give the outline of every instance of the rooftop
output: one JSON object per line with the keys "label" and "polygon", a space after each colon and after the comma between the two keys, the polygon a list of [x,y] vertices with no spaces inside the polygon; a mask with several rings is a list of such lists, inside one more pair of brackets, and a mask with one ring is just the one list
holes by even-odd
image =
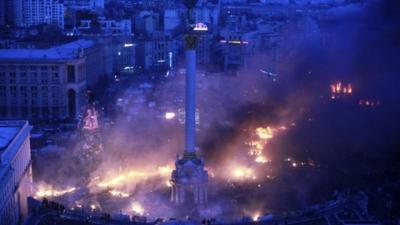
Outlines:
{"label": "rooftop", "polygon": [[2,127],[0,124],[0,151],[6,149],[9,144],[13,139],[18,132],[20,128],[21,127],[12,127],[14,126],[6,127]]}
{"label": "rooftop", "polygon": [[95,42],[91,40],[81,39],[76,41],[61,45],[56,46],[46,49],[0,49],[0,60],[24,60],[28,59],[33,60],[56,60],[71,59],[78,58],[80,49],[85,48],[89,48],[95,44]]}
{"label": "rooftop", "polygon": [[23,128],[24,126],[28,126],[27,122],[25,121],[16,121],[0,120],[0,157],[2,153],[2,152],[7,149],[7,147],[11,144],[14,139]]}

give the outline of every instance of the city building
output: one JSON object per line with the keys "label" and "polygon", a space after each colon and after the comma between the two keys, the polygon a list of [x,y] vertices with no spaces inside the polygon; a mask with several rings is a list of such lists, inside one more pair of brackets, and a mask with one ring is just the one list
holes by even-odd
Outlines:
{"label": "city building", "polygon": [[81,33],[90,33],[94,31],[92,30],[98,29],[97,33],[98,32],[104,34],[118,34],[131,35],[132,33],[132,27],[131,20],[127,19],[121,20],[113,20],[107,19],[103,17],[99,17],[98,20],[98,28],[93,25],[91,20],[80,20],[80,24],[77,28],[80,32]]}
{"label": "city building", "polygon": [[5,0],[0,0],[0,26],[4,26],[5,24],[6,8]]}
{"label": "city building", "polygon": [[125,38],[122,37],[118,38],[114,38],[113,44],[112,44],[114,48],[113,54],[113,58],[114,72],[131,73],[135,71],[136,65],[136,55],[135,57],[136,49],[136,42],[133,41],[132,38]]}
{"label": "city building", "polygon": [[196,59],[199,66],[206,67],[211,66],[209,65],[213,63],[213,50],[212,48],[214,44],[215,39],[213,34],[201,34],[203,35],[199,35],[199,42],[196,50],[197,55]]}
{"label": "city building", "polygon": [[97,47],[94,41],[81,39],[77,41],[61,45],[46,49],[0,49],[0,118],[7,118],[42,119],[56,119],[75,118],[83,112],[86,102],[85,93],[87,86],[93,86],[97,82],[100,75],[102,75],[104,66],[103,48]]}
{"label": "city building", "polygon": [[[165,68],[169,67],[170,61],[170,51],[175,58],[177,52],[179,48],[179,42],[176,38],[172,38],[171,36],[161,32],[156,32],[150,37],[145,37],[138,40],[138,43],[136,55],[137,65],[146,70],[160,68]],[[172,62],[176,59],[172,58]]]}
{"label": "city building", "polygon": [[113,20],[105,19],[104,17],[100,17],[98,22],[100,23],[101,29],[107,33],[118,34],[128,34],[128,35],[132,33],[132,24],[130,19],[117,20]]}
{"label": "city building", "polygon": [[63,1],[64,7],[65,7],[69,9],[86,10],[96,10],[100,9],[100,10],[104,9],[105,0],[65,0]]}
{"label": "city building", "polygon": [[0,121],[0,223],[6,225],[16,225],[21,223],[27,218],[28,212],[28,202],[27,198],[32,195],[31,153],[29,137],[32,127],[28,125],[28,121]]}
{"label": "city building", "polygon": [[160,17],[159,13],[152,11],[142,11],[136,15],[135,16],[134,21],[135,33],[142,35],[151,36],[153,32],[158,31],[159,29],[159,25]]}
{"label": "city building", "polygon": [[239,31],[225,28],[221,30],[220,35],[223,38],[219,40],[219,44],[221,45],[222,49],[223,63],[223,67],[224,71],[236,70],[243,66],[248,66],[253,57],[259,48],[260,43],[259,36],[257,31]]}
{"label": "city building", "polygon": [[64,10],[63,5],[60,1],[56,0],[24,0],[23,4],[24,26],[28,27],[30,26],[42,24],[52,24],[64,29]]}
{"label": "city building", "polygon": [[21,27],[24,25],[23,16],[23,0],[1,0],[3,6],[4,4],[4,8],[0,10],[4,10],[4,16],[5,24],[8,25],[12,26]]}
{"label": "city building", "polygon": [[170,32],[174,31],[183,25],[182,17],[183,18],[185,18],[186,14],[186,12],[184,9],[174,7],[176,8],[168,8],[164,10],[164,32]]}
{"label": "city building", "polygon": [[216,27],[220,24],[219,23],[221,8],[221,0],[217,0],[217,4],[212,4],[211,2],[203,1],[199,1],[197,5],[194,9],[194,10],[193,14],[195,22],[200,22],[205,23],[210,27]]}

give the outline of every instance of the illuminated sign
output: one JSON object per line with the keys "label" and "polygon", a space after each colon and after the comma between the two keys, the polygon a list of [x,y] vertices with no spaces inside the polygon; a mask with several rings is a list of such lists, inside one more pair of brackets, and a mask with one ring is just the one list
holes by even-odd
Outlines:
{"label": "illuminated sign", "polygon": [[193,29],[195,31],[208,31],[208,28],[206,24],[201,22],[197,23],[196,23]]}

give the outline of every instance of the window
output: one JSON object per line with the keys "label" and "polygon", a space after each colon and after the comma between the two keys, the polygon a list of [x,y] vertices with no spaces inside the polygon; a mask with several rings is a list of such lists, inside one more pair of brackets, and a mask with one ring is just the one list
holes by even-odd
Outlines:
{"label": "window", "polygon": [[67,70],[67,76],[68,82],[75,82],[75,66],[71,65],[68,65]]}
{"label": "window", "polygon": [[8,87],[10,88],[10,93],[12,97],[16,97],[16,86],[12,86]]}
{"label": "window", "polygon": [[11,84],[15,84],[16,82],[16,72],[10,72],[9,75],[9,83]]}
{"label": "window", "polygon": [[0,97],[6,97],[6,86],[0,86]]}
{"label": "window", "polygon": [[6,73],[4,72],[0,72],[0,84],[4,84],[6,81]]}
{"label": "window", "polygon": [[54,82],[58,82],[59,80],[59,74],[57,72],[53,72],[51,78],[53,83]]}
{"label": "window", "polygon": [[38,76],[37,72],[32,72],[31,75],[31,81],[32,83],[36,83],[37,82],[37,78]]}
{"label": "window", "polygon": [[27,87],[26,86],[22,86],[18,89],[21,91],[21,96],[26,98],[27,96],[28,98]]}
{"label": "window", "polygon": [[51,110],[52,110],[52,114],[54,118],[58,118],[59,114],[59,107],[52,107]]}
{"label": "window", "polygon": [[42,72],[41,75],[41,84],[47,84],[48,82],[48,74],[46,72]]}
{"label": "window", "polygon": [[22,115],[23,117],[27,117],[28,115],[28,107],[22,107],[21,109]]}

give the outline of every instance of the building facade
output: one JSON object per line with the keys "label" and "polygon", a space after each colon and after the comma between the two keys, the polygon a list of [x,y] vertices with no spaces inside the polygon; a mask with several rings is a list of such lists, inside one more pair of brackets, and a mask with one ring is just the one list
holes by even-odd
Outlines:
{"label": "building facade", "polygon": [[63,3],[66,8],[84,10],[89,10],[104,9],[105,1],[103,0],[64,0]]}
{"label": "building facade", "polygon": [[97,70],[94,70],[96,74],[92,74],[90,67],[97,66],[92,61],[96,59],[92,57],[97,52],[90,49],[95,43],[89,40],[80,40],[71,43],[47,49],[0,49],[0,118],[19,118],[37,120],[57,120],[69,118],[74,119],[81,115],[86,104],[85,92],[87,87],[90,82],[95,82],[96,77],[91,77],[97,75]]}
{"label": "building facade", "polygon": [[5,7],[4,8],[0,10],[1,11],[3,11],[4,15],[4,21],[6,25],[21,27],[24,25],[23,16],[23,0],[0,0],[0,4]]}
{"label": "building facade", "polygon": [[222,38],[219,42],[219,44],[222,48],[223,61],[223,65],[224,71],[236,70],[244,66],[248,66],[253,57],[259,48],[260,44],[258,33],[255,31],[239,31],[228,29],[224,29],[219,33]]}
{"label": "building facade", "polygon": [[25,0],[23,6],[24,21],[24,25],[28,27],[30,26],[42,24],[51,24],[56,25],[61,28],[64,28],[64,9],[63,5],[60,1],[56,0]]}
{"label": "building facade", "polygon": [[32,195],[32,183],[31,162],[30,143],[29,139],[31,128],[26,121],[0,121],[0,220],[1,224],[14,225],[19,224],[25,220],[28,214],[28,208],[27,197]]}
{"label": "building facade", "polygon": [[137,61],[137,65],[146,70],[160,68],[168,68],[170,64],[170,60],[175,61],[175,59],[170,59],[170,51],[173,57],[175,57],[179,49],[178,41],[170,36],[163,33],[159,32],[155,33],[150,37],[143,38],[138,40],[137,52],[136,57]]}
{"label": "building facade", "polygon": [[6,7],[5,0],[0,0],[0,26],[4,26],[5,25]]}

